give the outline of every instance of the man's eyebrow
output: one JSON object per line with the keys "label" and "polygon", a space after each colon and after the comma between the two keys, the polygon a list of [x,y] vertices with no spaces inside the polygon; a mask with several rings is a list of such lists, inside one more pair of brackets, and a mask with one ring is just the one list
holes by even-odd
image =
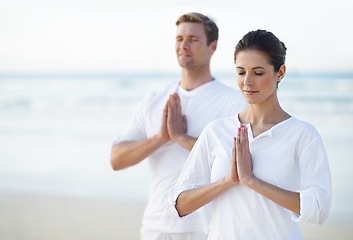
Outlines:
{"label": "man's eyebrow", "polygon": [[198,36],[194,35],[187,35],[185,36],[181,35],[177,35],[176,38],[183,38],[181,37],[190,38],[200,38]]}

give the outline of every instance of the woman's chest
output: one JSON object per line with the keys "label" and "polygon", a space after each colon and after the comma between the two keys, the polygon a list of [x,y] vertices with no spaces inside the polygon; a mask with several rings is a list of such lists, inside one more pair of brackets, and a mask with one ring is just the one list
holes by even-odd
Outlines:
{"label": "woman's chest", "polygon": [[[253,168],[253,172],[256,177],[264,181],[274,185],[293,190],[299,187],[300,171],[298,161],[296,157],[294,144],[279,141],[275,141],[269,137],[267,138],[262,138],[261,141],[250,141],[249,146],[252,159]],[[233,144],[233,140],[230,136],[230,140],[220,142],[214,146],[213,151],[212,149],[213,162],[211,174],[211,181],[215,182],[225,177],[230,169],[230,161],[236,161],[233,159],[231,160],[231,156]]]}

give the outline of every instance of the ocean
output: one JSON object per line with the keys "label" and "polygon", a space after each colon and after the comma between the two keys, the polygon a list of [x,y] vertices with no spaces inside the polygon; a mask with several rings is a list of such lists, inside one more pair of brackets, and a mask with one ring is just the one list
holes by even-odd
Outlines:
{"label": "ocean", "polygon": [[[122,74],[111,76],[15,77],[1,76],[0,81],[0,194],[44,195],[110,199],[143,203],[147,201],[149,182],[147,160],[131,168],[115,172],[110,167],[110,153],[112,141],[126,126],[141,98],[150,91],[163,88],[171,82],[179,79],[179,74]],[[328,154],[331,170],[333,186],[333,194],[332,215],[348,221],[351,225],[353,221],[353,180],[352,176],[353,160],[350,150],[353,146],[353,75],[317,74],[288,74],[279,85],[278,93],[281,105],[289,114],[313,124],[321,134]],[[228,74],[219,74],[219,81],[237,89],[235,76]]]}

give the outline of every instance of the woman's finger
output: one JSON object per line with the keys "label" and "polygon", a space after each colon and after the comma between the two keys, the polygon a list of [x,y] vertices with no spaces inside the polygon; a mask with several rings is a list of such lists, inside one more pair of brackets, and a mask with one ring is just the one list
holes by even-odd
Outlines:
{"label": "woman's finger", "polygon": [[244,145],[246,146],[244,146],[247,151],[249,151],[249,143],[248,132],[249,130],[246,126],[244,134],[244,138],[245,144]]}
{"label": "woman's finger", "polygon": [[241,150],[240,141],[241,132],[241,128],[239,127],[237,132],[236,143],[236,152],[239,157],[239,155]]}

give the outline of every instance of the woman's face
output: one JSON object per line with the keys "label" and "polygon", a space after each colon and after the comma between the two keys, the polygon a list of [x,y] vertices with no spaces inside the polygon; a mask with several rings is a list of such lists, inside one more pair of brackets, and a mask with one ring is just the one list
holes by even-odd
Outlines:
{"label": "woman's face", "polygon": [[277,83],[284,77],[285,69],[284,65],[281,66],[280,71],[276,73],[273,66],[270,62],[268,56],[264,52],[257,50],[243,50],[238,53],[236,57],[237,81],[239,88],[248,104],[260,104],[266,101],[277,100],[276,90],[277,88]]}

